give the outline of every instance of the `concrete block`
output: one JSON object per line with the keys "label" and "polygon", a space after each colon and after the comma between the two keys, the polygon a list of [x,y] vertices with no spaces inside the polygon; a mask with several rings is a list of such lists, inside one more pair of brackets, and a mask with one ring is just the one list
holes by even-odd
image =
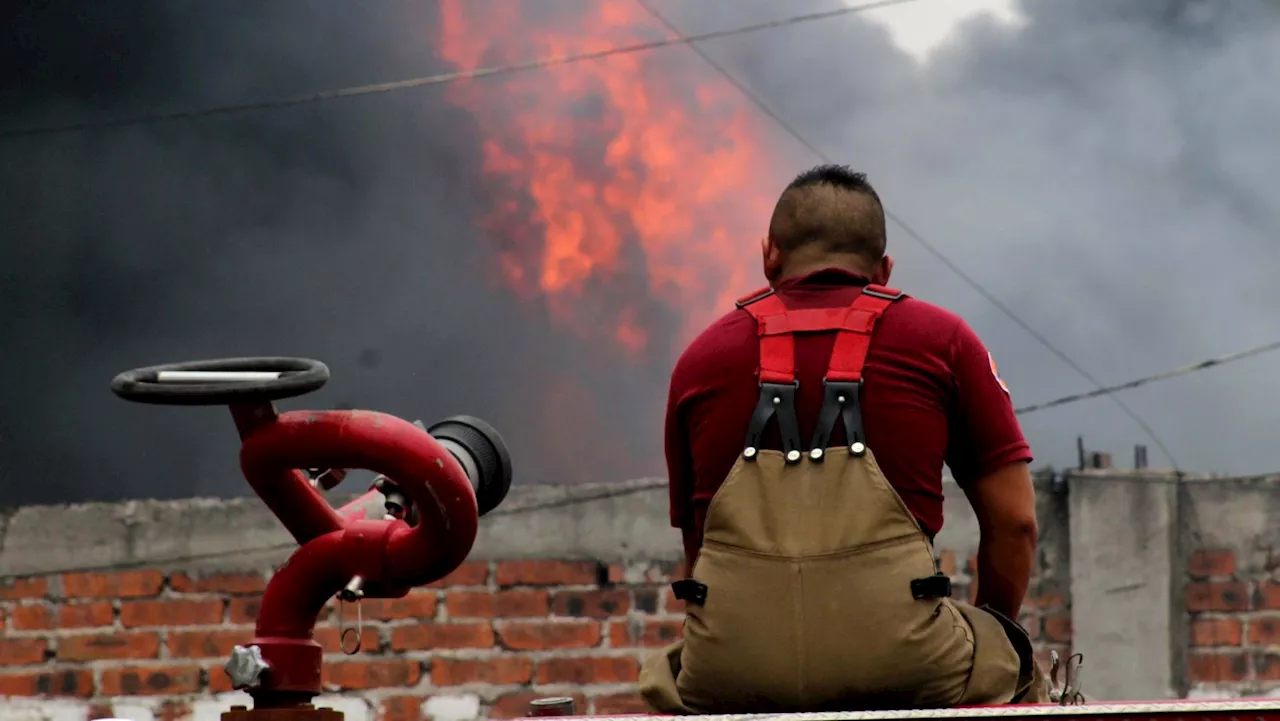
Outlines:
{"label": "concrete block", "polygon": [[1180,655],[1178,628],[1185,622],[1178,585],[1172,571],[1177,563],[1177,488],[1169,475],[1112,475],[1094,472],[1069,476],[1069,507],[1072,609],[1075,651],[1084,654],[1084,692],[1091,698],[1106,700],[1171,699],[1180,695],[1173,675]]}

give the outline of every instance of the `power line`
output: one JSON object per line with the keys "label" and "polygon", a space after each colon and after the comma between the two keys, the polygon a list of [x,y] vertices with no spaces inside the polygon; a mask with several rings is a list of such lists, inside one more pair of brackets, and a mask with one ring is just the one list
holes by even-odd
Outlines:
{"label": "power line", "polygon": [[[1074,371],[1101,391],[1103,384],[1018,315],[975,279],[966,273],[954,262],[899,216],[886,208],[885,215],[932,256]],[[833,162],[830,157],[801,134],[756,93],[700,48],[696,40],[688,43],[690,49],[802,146],[825,163]],[[1120,399],[1110,395],[1112,400],[1131,420],[1135,422],[1165,455],[1175,469],[1180,466],[1171,451],[1145,420]],[[681,32],[646,0],[635,0],[641,7],[678,38]],[[873,5],[861,5],[858,9],[872,9]],[[1097,395],[1108,395],[1102,391]]]}
{"label": "power line", "polygon": [[[1015,413],[1019,415],[1070,404],[1168,379],[1209,369],[1251,357],[1280,350],[1280,340],[1213,358],[1084,393],[1075,394],[1015,409]],[[60,568],[31,573],[0,575],[0,582],[5,579],[66,573],[103,572],[184,564],[252,554],[278,552],[298,548],[295,541],[252,548],[176,556],[166,558]],[[569,507],[595,501],[608,500],[667,487],[666,479],[653,479],[632,484],[625,488],[602,491],[592,494],[574,495],[558,499],[505,508],[500,507],[484,517],[512,516],[537,511]]]}
{"label": "power line", "polygon": [[283,98],[240,104],[223,105],[191,110],[156,113],[96,121],[85,121],[60,125],[23,128],[0,129],[0,140],[15,138],[72,133],[88,130],[144,125],[272,109],[382,93],[572,64],[578,62],[739,35],[849,15],[879,8],[909,4],[920,0],[877,0],[866,4],[792,16],[776,20],[687,36],[680,35],[656,41],[620,46],[603,50],[538,59],[527,62],[431,75],[390,82],[348,87]]}
{"label": "power line", "polygon": [[1052,400],[1015,409],[1015,413],[1020,415],[1046,409],[1069,404],[1142,386],[1154,382],[1205,370],[1250,357],[1280,350],[1280,340],[1266,344],[1170,370],[1087,392],[1069,395]]}

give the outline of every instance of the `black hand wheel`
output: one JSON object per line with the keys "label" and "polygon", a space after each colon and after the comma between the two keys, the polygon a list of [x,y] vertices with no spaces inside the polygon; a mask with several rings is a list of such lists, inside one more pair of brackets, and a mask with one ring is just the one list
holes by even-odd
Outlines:
{"label": "black hand wheel", "polygon": [[111,389],[117,396],[130,401],[150,404],[195,406],[263,403],[302,395],[319,389],[329,380],[330,372],[326,365],[316,360],[280,357],[258,357],[209,360],[161,365],[131,370],[120,374],[113,379]]}

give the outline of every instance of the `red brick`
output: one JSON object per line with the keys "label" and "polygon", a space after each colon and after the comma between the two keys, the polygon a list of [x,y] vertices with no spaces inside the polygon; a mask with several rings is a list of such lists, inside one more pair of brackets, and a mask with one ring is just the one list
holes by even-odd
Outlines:
{"label": "red brick", "polygon": [[102,672],[100,693],[108,696],[127,695],[172,695],[190,693],[200,690],[201,674],[199,667],[164,667],[131,667],[106,669]]}
{"label": "red brick", "polygon": [[1250,620],[1249,625],[1248,638],[1250,645],[1265,646],[1275,646],[1280,645],[1280,618],[1274,617],[1258,617]]}
{"label": "red brick", "polygon": [[602,637],[600,624],[596,621],[530,622],[509,622],[501,624],[497,630],[502,645],[511,650],[532,650],[586,648],[597,646]]}
{"label": "red brick", "polygon": [[13,607],[9,614],[9,624],[15,630],[47,630],[55,627],[55,616],[51,607],[46,604],[40,603],[38,604],[24,604]]}
{"label": "red brick", "polygon": [[61,578],[63,596],[70,598],[133,598],[154,596],[160,592],[164,582],[164,577],[160,572],[152,570],[140,570],[106,574],[100,573],[64,573]]}
{"label": "red brick", "polygon": [[1192,653],[1188,660],[1188,679],[1194,683],[1207,683],[1236,682],[1244,680],[1248,676],[1249,666],[1247,657],[1242,653]]}
{"label": "red brick", "polygon": [[463,618],[492,618],[496,615],[494,593],[484,590],[477,591],[451,591],[445,595],[445,611],[447,616],[452,619]]}
{"label": "red brick", "polygon": [[245,598],[232,598],[228,605],[228,621],[233,624],[251,624],[255,623],[261,602],[260,596]]}
{"label": "red brick", "polygon": [[6,578],[0,579],[0,600],[17,600],[43,598],[48,594],[48,584],[46,579],[42,577],[26,577],[22,578]]}
{"label": "red brick", "polygon": [[607,566],[606,581],[611,585],[624,583],[626,580],[626,567],[621,564],[611,564]]}
{"label": "red brick", "polygon": [[1191,554],[1188,565],[1188,571],[1193,578],[1202,579],[1214,577],[1232,576],[1236,571],[1235,555],[1230,551],[1216,550],[1201,550]]}
{"label": "red brick", "polygon": [[383,699],[381,706],[380,721],[426,721],[422,708],[425,698],[420,696],[394,696]]}
{"label": "red brick", "polygon": [[1072,639],[1072,616],[1064,613],[1045,616],[1043,620],[1043,630],[1045,639],[1051,642],[1062,643],[1069,643]]}
{"label": "red brick", "polygon": [[1235,611],[1246,610],[1249,606],[1249,596],[1246,584],[1239,582],[1194,582],[1187,586],[1187,609],[1193,612],[1214,611]]}
{"label": "red brick", "polygon": [[170,587],[175,591],[181,593],[205,593],[225,595],[261,594],[265,589],[268,579],[261,574],[255,573],[221,573],[197,574],[178,573],[170,576]]}
{"label": "red brick", "polygon": [[10,666],[29,665],[44,662],[48,644],[44,639],[28,638],[0,638],[0,666]]}
{"label": "red brick", "polygon": [[1192,621],[1190,631],[1190,643],[1194,646],[1240,646],[1242,641],[1242,623],[1236,618],[1199,618]]}
{"label": "red brick", "polygon": [[111,603],[106,601],[96,601],[92,602],[62,604],[58,610],[58,625],[62,628],[79,628],[83,627],[110,626],[114,620],[114,610]]}
{"label": "red brick", "polygon": [[[354,626],[346,629],[346,640],[342,638],[343,634],[337,626],[316,627],[313,637],[322,647],[326,653],[344,653],[344,643],[348,649],[355,647],[355,637],[356,631]],[[360,638],[359,653],[379,652],[381,643],[380,635],[376,628],[365,627],[360,630]]]}
{"label": "red brick", "polygon": [[220,665],[205,668],[208,679],[208,693],[225,693],[233,690],[232,684],[223,667]]}
{"label": "red brick", "polygon": [[[552,694],[522,691],[499,696],[492,704],[488,717],[494,719],[522,718],[528,716],[529,703],[540,698],[545,698]],[[586,699],[581,693],[569,694],[574,700],[574,710],[576,715],[585,714],[587,707]],[[558,696],[565,694],[553,694]]]}
{"label": "red brick", "polygon": [[674,620],[658,620],[654,619],[640,622],[630,621],[612,621],[609,630],[610,645],[615,648],[635,647],[652,648],[666,646],[681,638],[683,633],[683,622]]}
{"label": "red brick", "polygon": [[621,590],[610,590],[606,591],[572,591],[557,593],[554,598],[553,607],[556,616],[587,617],[604,619],[616,616],[624,616],[631,608],[630,592]]}
{"label": "red brick", "polygon": [[549,594],[545,591],[537,590],[520,589],[516,590],[503,590],[495,594],[495,613],[500,618],[521,618],[544,617],[549,613],[550,605]]}
{"label": "red brick", "polygon": [[650,713],[642,698],[636,693],[618,694],[596,697],[592,699],[593,707],[592,715],[601,716],[642,716]]}
{"label": "red brick", "polygon": [[119,632],[117,633],[85,634],[62,637],[59,641],[57,655],[58,661],[79,662],[101,660],[143,659],[156,658],[160,647],[160,638],[155,632]]}
{"label": "red brick", "polygon": [[446,612],[450,618],[519,618],[542,617],[548,615],[550,606],[549,596],[546,591],[523,589],[497,591],[496,593],[485,591],[456,591],[448,593],[446,597]]}
{"label": "red brick", "polygon": [[1255,608],[1262,609],[1273,610],[1280,609],[1280,583],[1273,582],[1269,582],[1260,583],[1255,591],[1253,602]]}
{"label": "red brick", "polygon": [[588,562],[534,560],[499,562],[495,570],[495,577],[499,586],[529,585],[534,586],[586,585],[596,585],[600,579],[598,563]]}
{"label": "red brick", "polygon": [[252,627],[242,629],[222,629],[203,631],[175,631],[167,634],[167,646],[171,657],[178,658],[200,658],[229,657],[235,645],[246,645],[252,640],[254,633]]}
{"label": "red brick", "polygon": [[223,618],[223,602],[219,600],[159,600],[149,601],[126,602],[122,604],[120,614],[121,623],[126,628],[149,627],[166,627],[220,624]]}
{"label": "red brick", "polygon": [[60,669],[62,670],[0,674],[0,698],[7,696],[47,696],[87,698],[93,695],[94,689],[92,672],[81,669]]}
{"label": "red brick", "polygon": [[1280,680],[1280,654],[1264,652],[1258,652],[1253,655],[1253,661],[1256,678],[1260,680],[1273,681]]}
{"label": "red brick", "polygon": [[345,690],[412,686],[421,679],[421,668],[419,662],[415,661],[395,659],[387,660],[332,662],[324,664],[324,683]]}
{"label": "red brick", "polygon": [[637,588],[632,590],[632,611],[651,615],[659,613],[659,608],[661,593],[661,589],[655,588]]}
{"label": "red brick", "polygon": [[485,659],[437,659],[433,661],[431,673],[432,683],[438,686],[453,686],[467,684],[507,685],[527,684],[531,681],[533,672],[533,662],[530,658],[508,655],[500,655]]}
{"label": "red brick", "polygon": [[431,620],[435,618],[438,606],[438,598],[434,592],[415,592],[401,598],[393,599],[367,599],[361,602],[361,611],[365,619],[383,621],[405,619]]}
{"label": "red brick", "polygon": [[492,629],[488,623],[433,623],[394,628],[391,640],[391,649],[395,651],[418,650],[428,650],[446,648],[488,648],[493,646],[495,637]]}
{"label": "red brick", "polygon": [[543,660],[539,665],[537,677],[537,684],[568,684],[577,685],[621,683],[631,683],[637,680],[640,666],[634,657],[581,657],[579,658],[555,658]]}
{"label": "red brick", "polygon": [[489,565],[485,562],[467,562],[462,564],[446,577],[428,585],[428,588],[436,588],[466,586],[482,586],[487,583],[489,575]]}
{"label": "red brick", "polygon": [[116,717],[114,706],[110,701],[105,702],[100,702],[90,703],[87,708],[85,713],[86,721],[99,721],[105,719],[111,719]]}

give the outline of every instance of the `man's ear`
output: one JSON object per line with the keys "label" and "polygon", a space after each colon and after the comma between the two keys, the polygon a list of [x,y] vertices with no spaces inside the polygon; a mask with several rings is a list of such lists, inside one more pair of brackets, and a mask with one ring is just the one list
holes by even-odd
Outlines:
{"label": "man's ear", "polygon": [[775,282],[782,272],[782,262],[781,253],[768,236],[761,239],[762,264],[764,276],[771,285]]}
{"label": "man's ear", "polygon": [[885,255],[881,260],[871,278],[872,283],[878,285],[887,285],[891,276],[894,265],[893,256]]}

